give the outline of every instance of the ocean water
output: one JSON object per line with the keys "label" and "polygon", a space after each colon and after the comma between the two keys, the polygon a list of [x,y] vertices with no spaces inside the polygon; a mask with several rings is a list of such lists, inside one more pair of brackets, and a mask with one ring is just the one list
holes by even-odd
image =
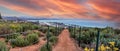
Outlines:
{"label": "ocean water", "polygon": [[[81,20],[71,19],[67,20],[68,19],[64,20],[40,20],[38,21],[40,22],[58,22],[63,23],[68,25],[71,24],[82,26],[93,27],[99,27],[103,28],[109,26],[110,27],[114,27],[114,25],[115,27],[114,22],[102,21],[98,21],[86,20]],[[39,20],[30,20],[28,21],[37,21]]]}

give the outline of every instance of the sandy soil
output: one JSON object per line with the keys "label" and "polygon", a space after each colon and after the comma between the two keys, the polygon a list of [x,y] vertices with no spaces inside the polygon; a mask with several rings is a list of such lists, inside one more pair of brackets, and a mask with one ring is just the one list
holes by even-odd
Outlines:
{"label": "sandy soil", "polygon": [[0,42],[1,41],[5,42],[5,38],[0,38]]}
{"label": "sandy soil", "polygon": [[58,43],[56,45],[53,49],[53,51],[80,51],[76,46],[74,42],[70,37],[70,34],[68,30],[66,29],[62,31],[62,33],[58,36],[59,40],[58,38]]}

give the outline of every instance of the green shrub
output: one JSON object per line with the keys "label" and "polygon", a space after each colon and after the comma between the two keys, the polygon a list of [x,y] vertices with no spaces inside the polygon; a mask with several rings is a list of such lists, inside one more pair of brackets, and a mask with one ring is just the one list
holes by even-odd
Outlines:
{"label": "green shrub", "polygon": [[83,43],[79,45],[81,46],[79,47],[85,48],[86,46],[87,45]]}
{"label": "green shrub", "polygon": [[119,34],[113,37],[120,39],[120,34]]}
{"label": "green shrub", "polygon": [[[50,36],[48,37],[54,36],[52,32],[49,32],[48,36]],[[47,34],[47,33],[46,32],[46,34]]]}
{"label": "green shrub", "polygon": [[5,42],[1,42],[0,40],[0,51],[9,51],[9,50],[6,45]]}
{"label": "green shrub", "polygon": [[39,30],[40,31],[44,33],[46,33],[48,28],[49,27],[43,27],[39,28]]}
{"label": "green shrub", "polygon": [[10,42],[12,46],[13,47],[18,46],[19,47],[23,47],[29,45],[29,41],[28,41],[21,36],[20,36],[15,39],[11,39]]}
{"label": "green shrub", "polygon": [[92,41],[93,43],[94,37],[90,37],[90,35],[88,35],[84,34],[84,35],[79,36],[81,37],[77,36],[76,38],[78,42],[80,39],[80,43],[90,44]]}
{"label": "green shrub", "polygon": [[19,36],[15,39],[10,39],[10,44],[11,42],[12,47],[18,46],[19,47],[23,47],[28,45],[37,43],[39,40],[39,38],[37,34],[29,34],[29,36],[28,34],[26,38],[25,38],[21,36]]}
{"label": "green shrub", "polygon": [[112,38],[113,34],[104,34],[103,37],[106,38]]}
{"label": "green shrub", "polygon": [[20,37],[16,38],[16,44],[15,42],[16,46],[20,46],[21,47],[26,46],[26,42],[23,37],[19,36]]}
{"label": "green shrub", "polygon": [[57,44],[58,38],[55,36],[51,36],[49,39],[50,42],[54,45],[56,42]]}
{"label": "green shrub", "polygon": [[30,44],[34,44],[39,42],[39,38],[37,34],[28,34],[26,38],[29,42]]}
{"label": "green shrub", "polygon": [[114,32],[115,30],[115,34],[120,34],[120,29],[115,29]]}
{"label": "green shrub", "polygon": [[34,30],[39,29],[39,26],[37,25],[32,25],[31,28],[32,29]]}
{"label": "green shrub", "polygon": [[74,38],[74,32],[71,32],[70,37],[73,38]]}
{"label": "green shrub", "polygon": [[105,45],[109,45],[109,42],[115,42],[115,46],[119,48],[120,48],[120,40],[118,39],[113,39],[107,38],[103,38],[103,40],[102,38],[100,42]]}
{"label": "green shrub", "polygon": [[21,35],[19,33],[15,33],[11,35],[7,35],[6,38],[6,42],[7,42],[11,39],[15,39],[19,36]]}
{"label": "green shrub", "polygon": [[17,44],[15,39],[10,39],[10,43],[13,48],[17,45],[15,44]]}
{"label": "green shrub", "polygon": [[57,33],[55,32],[56,30],[56,29],[52,27],[51,28],[50,26],[49,31],[53,33]]}
{"label": "green shrub", "polygon": [[36,30],[35,31],[33,30],[27,30],[27,32],[26,30],[27,34],[38,34],[36,35],[40,36],[40,32]]}
{"label": "green shrub", "polygon": [[33,33],[36,34],[39,36],[41,35],[41,33],[37,31]]}
{"label": "green shrub", "polygon": [[119,39],[116,43],[116,48],[117,46],[120,50],[120,41]]}
{"label": "green shrub", "polygon": [[[52,45],[48,44],[49,45],[46,44],[44,45],[40,48],[40,51],[52,51]],[[48,45],[48,49],[47,47]]]}

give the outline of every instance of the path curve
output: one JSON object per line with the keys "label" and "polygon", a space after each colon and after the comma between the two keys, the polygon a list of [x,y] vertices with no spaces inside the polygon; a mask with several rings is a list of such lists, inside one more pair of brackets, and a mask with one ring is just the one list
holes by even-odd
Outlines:
{"label": "path curve", "polygon": [[59,40],[58,38],[58,43],[56,45],[53,49],[53,51],[78,51],[77,47],[76,47],[74,42],[73,41],[70,37],[70,33],[69,32],[67,29],[64,29],[60,35],[58,36]]}

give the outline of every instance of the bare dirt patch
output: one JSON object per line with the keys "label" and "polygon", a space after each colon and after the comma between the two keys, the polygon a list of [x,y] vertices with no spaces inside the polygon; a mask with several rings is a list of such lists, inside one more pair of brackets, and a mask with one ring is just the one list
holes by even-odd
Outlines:
{"label": "bare dirt patch", "polygon": [[1,41],[5,42],[5,38],[0,38],[0,42]]}
{"label": "bare dirt patch", "polygon": [[53,51],[79,51],[79,50],[76,46],[74,42],[70,37],[70,34],[68,30],[66,29],[62,31],[62,33],[58,36],[59,40],[58,38],[58,43],[56,45],[53,49]]}

